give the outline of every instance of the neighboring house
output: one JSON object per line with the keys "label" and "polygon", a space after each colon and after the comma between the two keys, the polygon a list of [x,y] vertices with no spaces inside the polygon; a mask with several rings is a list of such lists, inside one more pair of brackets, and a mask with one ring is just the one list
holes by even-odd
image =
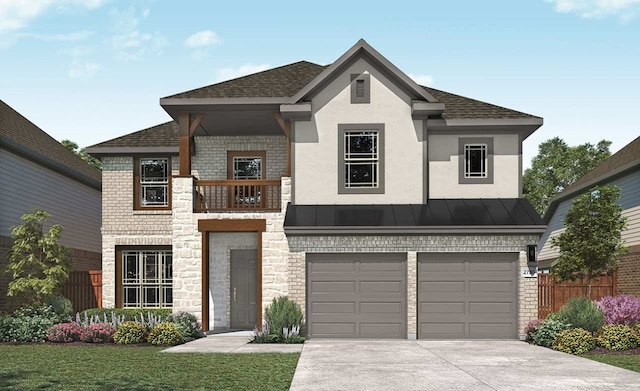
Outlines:
{"label": "neighboring house", "polygon": [[[64,227],[59,243],[71,249],[72,269],[77,270],[101,269],[101,240],[100,227],[101,205],[101,172],[89,165],[57,141],[5,103],[0,100],[0,268],[4,268],[7,262],[5,257],[12,244],[11,235],[11,227],[22,224],[21,216],[36,209],[43,209],[53,214],[48,224],[59,223]],[[0,311],[10,309],[10,301],[7,295],[7,284],[11,277],[3,273],[0,276]]]}
{"label": "neighboring house", "polygon": [[623,207],[623,216],[628,217],[627,228],[622,232],[622,237],[629,251],[620,261],[617,275],[617,290],[619,294],[627,294],[640,295],[640,136],[586,174],[562,192],[553,198],[543,218],[548,226],[539,243],[539,269],[546,270],[552,267],[559,254],[559,249],[551,247],[551,239],[564,231],[564,218],[575,199],[595,186],[614,185],[620,189],[621,195],[618,203]]}
{"label": "neighboring house", "polygon": [[521,197],[522,141],[543,124],[541,118],[418,85],[362,39],[331,65],[323,66],[304,61],[159,99],[172,121],[92,146],[87,151],[103,160],[103,298],[105,307],[169,306],[198,315],[205,329],[249,329],[262,324],[263,308],[279,295],[287,295],[303,307],[310,337],[471,338],[517,338],[528,321],[537,317],[537,280],[520,276],[527,263],[527,245],[535,245],[546,226],[529,203]]}

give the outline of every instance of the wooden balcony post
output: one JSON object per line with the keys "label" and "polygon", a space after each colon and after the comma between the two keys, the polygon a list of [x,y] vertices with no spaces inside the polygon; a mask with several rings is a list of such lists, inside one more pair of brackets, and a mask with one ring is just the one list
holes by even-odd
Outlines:
{"label": "wooden balcony post", "polygon": [[190,133],[191,117],[190,113],[184,112],[179,114],[179,157],[180,165],[179,172],[180,176],[187,176],[191,175],[191,145],[192,139]]}

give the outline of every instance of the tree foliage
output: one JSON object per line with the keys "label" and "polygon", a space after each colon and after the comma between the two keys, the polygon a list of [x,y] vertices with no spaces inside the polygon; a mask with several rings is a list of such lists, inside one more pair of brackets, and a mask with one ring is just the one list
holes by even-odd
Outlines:
{"label": "tree foliage", "polygon": [[575,200],[565,217],[565,231],[556,237],[552,238],[552,247],[557,247],[560,251],[558,261],[551,271],[561,280],[586,279],[589,291],[591,279],[603,273],[612,271],[617,264],[619,256],[624,254],[628,250],[623,246],[622,233],[628,219],[622,215],[622,207],[616,203],[620,196],[620,190],[615,186],[595,187]]}
{"label": "tree foliage", "polygon": [[553,197],[573,183],[611,155],[609,149],[611,142],[603,139],[596,145],[588,143],[575,146],[568,146],[559,136],[540,143],[538,153],[532,160],[531,168],[525,170],[523,178],[523,196],[528,199],[541,216],[544,213]]}
{"label": "tree foliage", "polygon": [[62,231],[62,226],[58,224],[52,225],[48,230],[44,230],[44,223],[52,216],[47,212],[40,209],[32,213],[23,215],[21,219],[25,223],[12,228],[13,244],[8,254],[8,264],[5,271],[10,274],[12,279],[8,285],[8,296],[16,296],[28,302],[43,302],[58,295],[64,283],[68,279],[70,268],[69,250],[57,243]]}
{"label": "tree foliage", "polygon": [[88,164],[100,170],[102,169],[101,161],[88,154],[86,151],[86,148],[79,148],[78,144],[68,139],[63,139],[60,143],[68,149],[73,152]]}

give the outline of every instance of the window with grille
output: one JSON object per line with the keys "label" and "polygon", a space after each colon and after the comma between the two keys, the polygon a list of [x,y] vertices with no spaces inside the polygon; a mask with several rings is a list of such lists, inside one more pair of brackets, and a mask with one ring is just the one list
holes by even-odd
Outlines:
{"label": "window with grille", "polygon": [[458,138],[459,152],[459,184],[493,184],[494,175],[493,170],[494,166],[493,162],[494,158],[494,141],[492,137],[471,137],[467,138]]}
{"label": "window with grille", "polygon": [[121,255],[121,302],[123,308],[151,308],[156,307],[161,308],[172,307],[172,252],[168,250],[122,250]]}
{"label": "window with grille", "polygon": [[170,158],[140,158],[136,159],[135,182],[136,201],[135,208],[168,208],[170,203],[169,201],[170,197],[169,191],[170,181]]}
{"label": "window with grille", "polygon": [[465,178],[487,178],[487,144],[465,144],[464,149],[465,168],[464,173]]}
{"label": "window with grille", "polygon": [[339,193],[383,193],[383,132],[384,124],[370,124],[368,125],[340,125],[341,149],[340,176]]}

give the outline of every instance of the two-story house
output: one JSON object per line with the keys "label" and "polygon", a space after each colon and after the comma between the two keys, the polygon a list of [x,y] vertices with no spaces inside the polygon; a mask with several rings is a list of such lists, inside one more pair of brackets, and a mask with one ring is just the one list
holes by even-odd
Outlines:
{"label": "two-story house", "polygon": [[8,284],[12,276],[3,272],[7,264],[7,255],[13,243],[11,235],[12,227],[22,224],[21,216],[40,208],[52,214],[46,228],[52,224],[61,224],[63,228],[59,243],[69,248],[73,271],[86,271],[101,268],[101,241],[100,224],[101,192],[101,174],[99,170],[89,165],[37,126],[0,99],[0,311],[10,311],[20,304],[7,296]]}
{"label": "two-story house", "polygon": [[206,329],[249,329],[262,324],[263,308],[279,295],[287,295],[303,307],[310,337],[471,338],[517,338],[524,325],[537,316],[537,285],[535,279],[521,277],[521,269],[527,267],[527,247],[536,244],[545,226],[529,203],[521,198],[522,142],[543,124],[541,118],[418,85],[362,39],[328,67],[303,61],[159,99],[172,121],[89,147],[89,151],[103,161],[103,298],[105,306],[128,307],[168,306],[197,314]]}

